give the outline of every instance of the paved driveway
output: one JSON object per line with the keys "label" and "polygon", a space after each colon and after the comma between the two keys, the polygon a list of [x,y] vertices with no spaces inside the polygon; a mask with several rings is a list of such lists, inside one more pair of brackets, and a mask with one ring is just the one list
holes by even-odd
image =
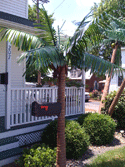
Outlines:
{"label": "paved driveway", "polygon": [[99,107],[100,103],[101,102],[97,101],[90,100],[89,102],[85,102],[85,112],[98,112]]}

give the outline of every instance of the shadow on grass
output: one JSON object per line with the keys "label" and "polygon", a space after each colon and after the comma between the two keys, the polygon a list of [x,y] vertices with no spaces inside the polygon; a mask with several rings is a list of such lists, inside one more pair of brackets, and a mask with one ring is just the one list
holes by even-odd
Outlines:
{"label": "shadow on grass", "polygon": [[104,160],[101,162],[96,161],[96,163],[91,163],[93,164],[86,165],[86,167],[125,167],[125,160],[117,159],[113,159],[108,161]]}

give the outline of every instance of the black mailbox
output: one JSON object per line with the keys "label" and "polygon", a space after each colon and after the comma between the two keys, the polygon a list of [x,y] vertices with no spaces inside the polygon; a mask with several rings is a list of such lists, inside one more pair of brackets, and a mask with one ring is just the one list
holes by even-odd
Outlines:
{"label": "black mailbox", "polygon": [[61,111],[61,104],[57,102],[53,103],[46,103],[40,104],[35,101],[35,102],[32,103],[32,115],[37,117],[44,116],[55,116],[56,114],[58,117]]}
{"label": "black mailbox", "polygon": [[6,84],[7,86],[8,82],[8,73],[0,73],[0,84]]}

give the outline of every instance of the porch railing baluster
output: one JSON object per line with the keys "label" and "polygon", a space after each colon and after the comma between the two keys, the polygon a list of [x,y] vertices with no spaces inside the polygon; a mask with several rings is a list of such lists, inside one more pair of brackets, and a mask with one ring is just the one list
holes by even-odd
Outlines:
{"label": "porch railing baluster", "polygon": [[22,109],[23,101],[22,103],[23,99],[23,90],[21,90],[20,93],[21,94],[20,97],[20,124],[22,124]]}

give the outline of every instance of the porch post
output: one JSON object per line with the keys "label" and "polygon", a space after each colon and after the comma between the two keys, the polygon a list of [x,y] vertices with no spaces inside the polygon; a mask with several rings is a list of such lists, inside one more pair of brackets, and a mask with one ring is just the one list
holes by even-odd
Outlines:
{"label": "porch post", "polygon": [[10,129],[10,118],[11,104],[11,45],[9,41],[7,41],[6,46],[6,72],[8,72],[8,85],[6,85],[6,103],[5,118],[5,127],[6,129]]}
{"label": "porch post", "polygon": [[83,85],[82,94],[82,111],[84,115],[85,111],[85,70],[83,68],[82,73],[82,82],[84,86]]}

